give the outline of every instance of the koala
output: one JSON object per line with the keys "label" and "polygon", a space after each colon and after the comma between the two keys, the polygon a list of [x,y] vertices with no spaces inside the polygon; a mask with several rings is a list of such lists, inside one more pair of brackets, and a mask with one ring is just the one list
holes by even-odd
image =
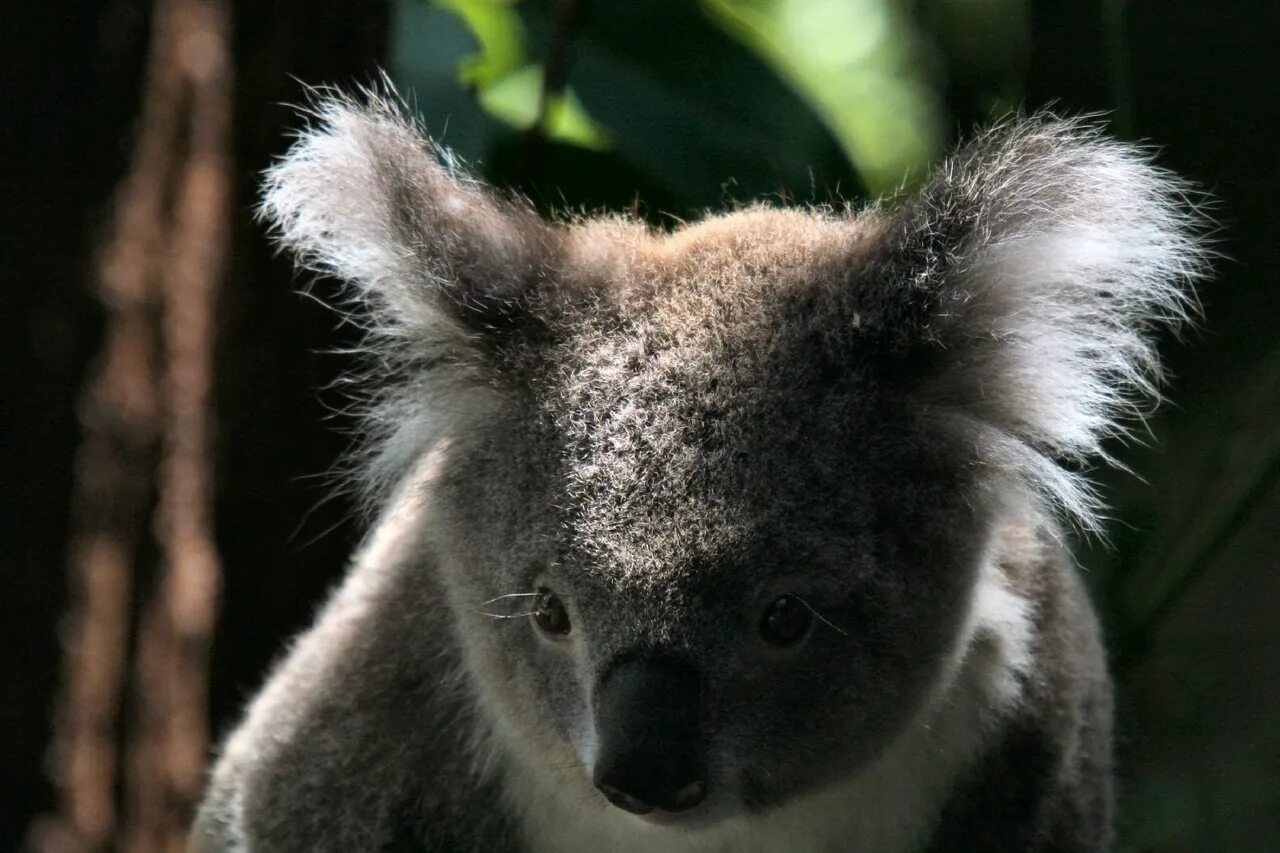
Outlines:
{"label": "koala", "polygon": [[1089,122],[1042,114],[1010,120],[963,145],[913,193],[859,209],[752,204],[663,231],[621,214],[542,219],[525,200],[483,186],[423,133],[392,96],[324,99],[289,153],[268,172],[261,213],[302,267],[345,281],[349,309],[368,328],[364,436],[358,477],[374,521],[342,584],[278,665],[222,747],[192,834],[193,849],[216,851],[1097,851],[1109,848],[1112,807],[1112,694],[1098,622],[1068,547],[1074,531],[1099,531],[1102,502],[1084,472],[1157,401],[1161,375],[1152,336],[1195,310],[1191,285],[1206,267],[1200,221],[1183,183]]}

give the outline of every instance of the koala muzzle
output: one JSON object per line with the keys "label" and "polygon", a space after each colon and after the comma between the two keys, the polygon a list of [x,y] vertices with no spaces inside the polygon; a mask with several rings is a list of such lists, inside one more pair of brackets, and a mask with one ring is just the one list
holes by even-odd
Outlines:
{"label": "koala muzzle", "polygon": [[701,725],[701,681],[695,672],[675,662],[648,656],[621,658],[605,672],[595,693],[595,721],[600,744],[593,771],[594,784],[614,806],[636,814],[646,814],[656,809],[677,812],[693,808],[705,799],[707,792]]}

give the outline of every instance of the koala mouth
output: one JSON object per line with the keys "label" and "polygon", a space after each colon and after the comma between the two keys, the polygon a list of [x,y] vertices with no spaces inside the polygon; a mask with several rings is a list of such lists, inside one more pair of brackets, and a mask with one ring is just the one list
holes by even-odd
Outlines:
{"label": "koala mouth", "polygon": [[702,802],[695,808],[674,812],[663,809],[655,809],[643,814],[635,815],[636,822],[656,830],[671,829],[682,834],[707,829],[719,823],[731,815],[731,811],[716,804]]}
{"label": "koala mouth", "polygon": [[689,783],[664,799],[661,806],[651,805],[648,801],[627,793],[606,782],[596,781],[597,787],[609,802],[615,806],[638,816],[650,819],[655,823],[671,822],[680,814],[696,807],[706,798],[706,783],[700,780],[696,780]]}

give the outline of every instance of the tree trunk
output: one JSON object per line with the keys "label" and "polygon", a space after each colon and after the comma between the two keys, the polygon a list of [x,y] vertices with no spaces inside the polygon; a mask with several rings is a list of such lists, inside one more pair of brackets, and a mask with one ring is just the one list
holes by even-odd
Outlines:
{"label": "tree trunk", "polygon": [[[314,394],[339,367],[318,362],[313,352],[337,342],[330,317],[298,310],[290,270],[271,253],[251,215],[258,173],[284,146],[296,120],[284,103],[305,100],[299,82],[344,84],[371,79],[384,49],[388,17],[386,4],[347,2],[234,3],[230,0],[156,0],[143,103],[128,173],[117,191],[110,227],[95,266],[95,288],[106,312],[105,339],[81,407],[83,438],[74,473],[72,530],[66,557],[72,590],[64,642],[64,669],[51,758],[58,799],[55,812],[33,823],[27,842],[41,851],[180,850],[203,783],[211,737],[238,705],[283,633],[300,622],[320,588],[338,573],[347,547],[289,553],[292,526],[318,495],[297,479],[329,467],[339,442],[322,426]],[[216,626],[237,653],[224,659],[212,648]],[[227,615],[218,619],[217,602],[224,581],[230,594]],[[346,506],[327,509],[345,531]]]}

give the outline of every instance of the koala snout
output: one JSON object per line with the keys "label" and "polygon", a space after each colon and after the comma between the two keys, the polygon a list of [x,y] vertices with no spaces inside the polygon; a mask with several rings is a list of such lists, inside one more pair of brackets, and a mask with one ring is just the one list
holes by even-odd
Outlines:
{"label": "koala snout", "polygon": [[680,664],[661,658],[647,656],[622,658],[614,662],[601,678],[593,700],[599,747],[593,770],[593,783],[613,805],[636,814],[646,814],[656,809],[677,812],[693,808],[704,800],[708,792],[702,739],[701,680],[695,672]]}

